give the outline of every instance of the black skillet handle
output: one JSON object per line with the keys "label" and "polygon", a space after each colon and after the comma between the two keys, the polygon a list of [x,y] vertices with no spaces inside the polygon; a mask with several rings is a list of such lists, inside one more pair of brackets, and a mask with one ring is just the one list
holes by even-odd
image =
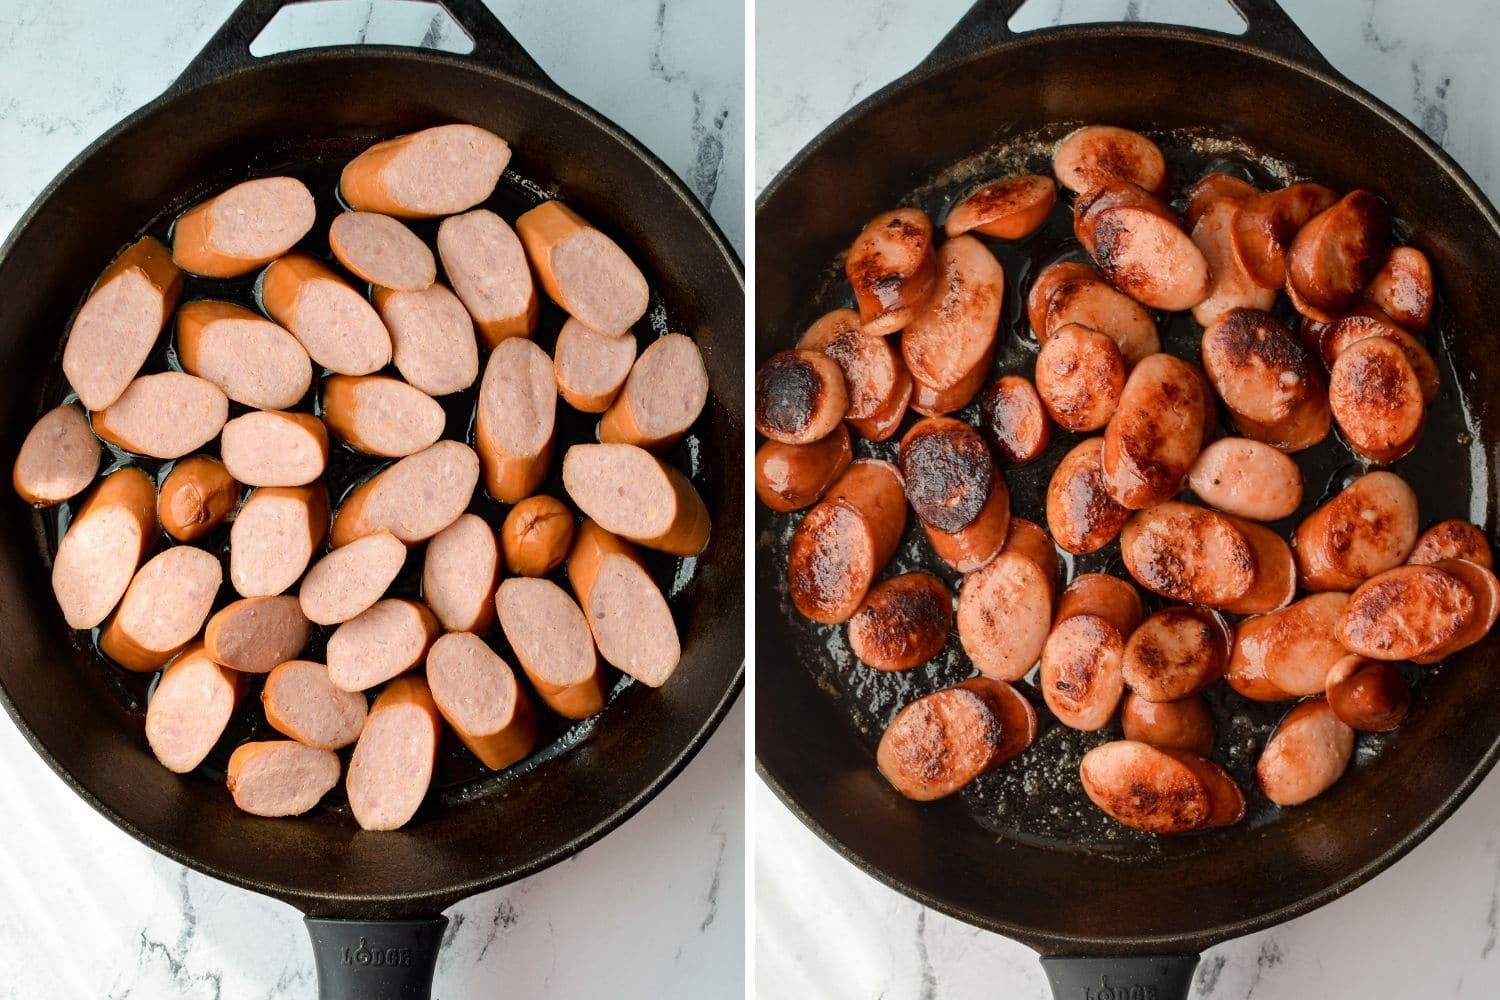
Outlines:
{"label": "black skillet handle", "polygon": [[[926,69],[955,62],[968,56],[1023,36],[1009,28],[1009,23],[1028,0],[978,0],[918,68]],[[1275,0],[1226,0],[1246,22],[1245,40],[1290,60],[1325,71],[1333,68]]]}
{"label": "black skillet handle", "polygon": [[319,1000],[431,1000],[433,975],[448,918],[440,916],[401,920],[362,920],[308,917],[305,921],[312,941],[317,975]]}
{"label": "black skillet handle", "polygon": [[[256,60],[249,51],[251,45],[280,10],[303,0],[242,0],[224,23],[169,89],[176,91],[186,90],[250,65]],[[483,0],[435,0],[473,41],[475,47],[468,57],[526,80],[549,87],[553,84],[547,75],[489,9]]]}
{"label": "black skillet handle", "polygon": [[1188,1000],[1194,972],[1199,962],[1198,954],[1182,955],[1093,957],[1069,956],[1044,956],[1041,961],[1056,1000]]}

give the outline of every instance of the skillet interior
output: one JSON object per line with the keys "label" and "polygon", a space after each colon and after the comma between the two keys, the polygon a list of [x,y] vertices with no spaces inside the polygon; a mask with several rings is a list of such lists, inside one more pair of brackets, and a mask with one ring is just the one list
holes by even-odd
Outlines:
{"label": "skillet interior", "polygon": [[[1450,162],[1400,120],[1354,89],[1221,36],[1157,27],[1126,26],[1043,33],[909,80],[877,95],[828,131],[765,192],[758,215],[757,357],[788,346],[829,301],[818,298],[831,263],[867,217],[896,204],[921,201],[925,188],[976,153],[1053,123],[1100,121],[1155,131],[1207,128],[1293,162],[1303,172],[1340,188],[1371,187],[1390,199],[1438,270],[1453,337],[1445,381],[1454,420],[1466,409],[1474,446],[1432,445],[1401,469],[1420,491],[1424,519],[1467,515],[1493,532],[1494,475],[1486,458],[1499,430],[1487,387],[1497,365],[1484,348],[1484,287],[1500,253],[1493,212]],[[1026,841],[979,826],[957,800],[923,808],[899,798],[874,771],[867,741],[849,723],[851,698],[830,697],[837,664],[807,666],[791,657],[759,658],[757,744],[761,771],[795,811],[853,862],[927,904],[1047,950],[1194,949],[1289,917],[1346,891],[1396,858],[1453,809],[1494,759],[1500,689],[1486,674],[1495,646],[1491,639],[1424,679],[1412,716],[1374,765],[1357,769],[1329,794],[1274,821],[1163,843],[1101,842],[1082,827],[1051,824],[1052,835]],[[777,593],[782,558],[775,540],[788,522],[757,510],[759,648],[807,648],[807,629],[791,619]],[[1310,503],[1325,486],[1310,475]],[[1018,825],[1045,831],[1028,813]],[[1010,274],[1007,295],[1026,285]]]}
{"label": "skillet interior", "polygon": [[564,197],[615,233],[652,278],[675,325],[699,340],[709,372],[712,393],[699,438],[716,531],[677,607],[685,649],[680,672],[658,693],[627,685],[582,744],[512,776],[444,794],[420,823],[393,835],[365,835],[334,813],[290,823],[245,818],[214,783],[178,780],[152,759],[139,728],[88,652],[76,649],[49,593],[43,522],[12,497],[0,550],[0,613],[11,641],[0,675],[12,712],[39,750],[93,805],[152,847],[208,873],[282,898],[310,912],[371,917],[433,911],[466,894],[529,874],[587,845],[627,817],[684,765],[731,703],[740,681],[743,641],[741,617],[742,481],[725,471],[743,467],[742,372],[743,293],[737,263],[701,210],[661,165],[611,126],[566,98],[454,57],[394,48],[363,47],[282,55],[152,104],[102,139],[58,180],[14,235],[0,265],[0,339],[9,387],[0,412],[12,456],[34,417],[72,309],[113,252],[164,211],[268,166],[347,150],[351,141],[459,119],[490,127],[513,143],[513,169]]}

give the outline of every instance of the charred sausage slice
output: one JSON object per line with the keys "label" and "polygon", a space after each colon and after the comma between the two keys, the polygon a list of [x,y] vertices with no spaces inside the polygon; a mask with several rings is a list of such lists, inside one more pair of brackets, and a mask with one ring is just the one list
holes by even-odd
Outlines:
{"label": "charred sausage slice", "polygon": [[1157,834],[1178,834],[1193,831],[1206,825],[1212,814],[1208,789],[1196,770],[1164,751],[1143,743],[1123,739],[1096,747],[1085,754],[1080,764],[1080,778],[1086,794],[1104,812],[1127,827]]}
{"label": "charred sausage slice", "polygon": [[907,505],[900,473],[894,465],[880,460],[863,459],[853,462],[831,489],[829,495],[806,515],[794,533],[788,549],[788,582],[793,604],[802,616],[828,625],[845,621],[858,609],[876,575],[892,557],[904,531]]}
{"label": "charred sausage slice", "polygon": [[1130,634],[1122,659],[1122,673],[1126,684],[1139,698],[1152,702],[1172,702],[1191,697],[1205,689],[1225,673],[1233,641],[1233,631],[1221,615],[1207,608],[1175,606],[1166,608],[1150,616]]}
{"label": "charred sausage slice", "polygon": [[1322,377],[1298,339],[1269,313],[1247,309],[1231,310],[1205,332],[1202,339],[1203,367],[1219,397],[1224,401],[1240,434],[1290,452],[1304,449],[1326,438],[1330,424],[1329,404]]}
{"label": "charred sausage slice", "polygon": [[987,446],[979,433],[967,423],[947,417],[933,417],[918,422],[902,437],[899,463],[905,486],[906,496],[914,511],[923,522],[948,532],[958,531],[974,521],[997,483],[997,471]]}
{"label": "charred sausage slice", "polygon": [[988,564],[1004,547],[1008,537],[1011,516],[1009,491],[1003,479],[997,475],[988,496],[975,519],[958,531],[948,532],[924,522],[922,527],[935,554],[958,573],[970,573]]}
{"label": "charred sausage slice", "polygon": [[1105,432],[1101,461],[1104,484],[1115,501],[1127,509],[1144,509],[1169,500],[1181,490],[1202,447],[1208,413],[1204,382],[1193,365],[1166,354],[1155,354],[1139,363],[1130,375],[1121,394],[1119,405]]}
{"label": "charred sausage slice", "polygon": [[1010,465],[1025,465],[1041,457],[1051,439],[1052,424],[1039,393],[1031,381],[1020,375],[1004,375],[984,390],[979,403],[981,428],[992,445]]}
{"label": "charred sausage slice", "polygon": [[868,222],[846,254],[845,274],[853,288],[864,332],[868,336],[882,336],[897,332],[911,322],[918,310],[939,285],[939,264],[934,248],[932,223],[928,216],[918,209],[904,208],[882,214]]}
{"label": "charred sausage slice", "polygon": [[1103,548],[1117,537],[1130,512],[1112,497],[1107,487],[1102,468],[1103,438],[1095,437],[1081,442],[1061,460],[1049,483],[1046,504],[1046,517],[1049,531],[1060,547],[1073,554],[1086,554]]}
{"label": "charred sausage slice", "polygon": [[845,419],[860,436],[870,441],[883,441],[892,436],[904,418],[913,390],[912,380],[898,349],[889,339],[863,335],[858,312],[847,309],[833,310],[813,323],[798,342],[798,349],[820,351],[835,361],[843,373],[848,403]]}
{"label": "charred sausage slice", "polygon": [[1365,581],[1351,594],[1338,625],[1337,638],[1349,652],[1380,660],[1419,660],[1429,658],[1462,632],[1480,610],[1476,597],[1464,581],[1434,566],[1399,566]]}
{"label": "charred sausage slice", "polygon": [[860,608],[848,622],[848,639],[851,650],[862,663],[882,672],[908,670],[930,660],[943,649],[952,626],[954,599],[942,581],[927,573],[914,572],[900,575],[883,581],[872,588]]}
{"label": "charred sausage slice", "polygon": [[795,349],[776,353],[762,365],[756,375],[756,430],[768,438],[786,444],[808,444],[826,437],[843,419],[848,410],[849,400],[842,372],[835,360],[818,351]]}
{"label": "charred sausage slice", "polygon": [[1151,191],[1163,190],[1166,183],[1166,165],[1164,156],[1154,142],[1137,132],[1113,126],[1091,125],[1074,131],[1062,140],[1053,153],[1053,168],[1059,182],[1070,191],[1082,194],[1111,181],[1129,181]]}

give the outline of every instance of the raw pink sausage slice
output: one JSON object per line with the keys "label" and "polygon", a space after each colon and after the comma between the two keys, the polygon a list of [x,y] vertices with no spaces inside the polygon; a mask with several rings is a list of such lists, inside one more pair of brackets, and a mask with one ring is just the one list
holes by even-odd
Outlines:
{"label": "raw pink sausage slice", "polygon": [[172,772],[187,773],[198,767],[221,737],[240,697],[243,675],[214,663],[198,643],[181,653],[163,672],[152,693],[146,710],[145,729],[147,741],[158,760]]}
{"label": "raw pink sausage slice", "polygon": [[332,375],[324,380],[322,390],[322,419],[334,435],[357,450],[374,456],[398,458],[413,454],[435,443],[443,433],[446,415],[441,405],[429,396],[401,380],[384,375],[354,376]]}
{"label": "raw pink sausage slice", "polygon": [[605,706],[604,679],[588,621],[580,608],[564,590],[550,580],[518,577],[503,581],[495,597],[495,606],[504,635],[538,694],[549,707],[567,718],[582,719],[597,713]]}
{"label": "raw pink sausage slice", "polygon": [[404,291],[419,291],[432,285],[436,277],[436,263],[431,251],[410,229],[392,217],[377,213],[353,211],[340,214],[331,224],[328,236],[330,248],[342,265],[361,279],[377,286]]}
{"label": "raw pink sausage slice", "polygon": [[553,200],[528,211],[517,220],[517,232],[542,287],[557,304],[588,327],[606,335],[625,335],[646,313],[650,291],[644,275],[619,245],[560,201]]}
{"label": "raw pink sausage slice", "polygon": [[339,759],[332,751],[313,748],[292,740],[274,740],[242,744],[231,756],[227,771],[227,785],[237,806],[246,812],[264,817],[280,817],[300,815],[313,808],[338,782],[341,766]]}
{"label": "raw pink sausage slice", "polygon": [[230,577],[236,591],[244,597],[264,597],[280,594],[292,587],[303,574],[312,558],[326,538],[329,524],[329,502],[326,487],[319,481],[304,487],[266,487],[255,490],[241,508],[230,530]]}
{"label": "raw pink sausage slice", "polygon": [[559,333],[554,350],[554,372],[558,392],[568,404],[583,412],[600,413],[610,410],[636,361],[637,340],[631,335],[616,337],[597,333],[570,316]]}
{"label": "raw pink sausage slice", "polygon": [[214,661],[238,671],[249,673],[266,673],[281,663],[296,657],[308,642],[309,623],[301,613],[297,598],[286,595],[269,597],[245,598],[230,604],[216,612],[206,626],[204,636],[205,650]]}
{"label": "raw pink sausage slice", "polygon": [[17,455],[13,470],[13,486],[22,499],[38,508],[53,506],[77,495],[90,485],[98,471],[102,449],[83,412],[75,404],[64,404],[47,412],[29,431]]}
{"label": "raw pink sausage slice", "polygon": [[553,447],[557,394],[552,363],[543,350],[527,339],[509,338],[515,342],[498,344],[487,362],[477,405],[475,440],[488,491],[496,498],[512,505],[533,493],[547,474]]}
{"label": "raw pink sausage slice", "polygon": [[309,569],[301,584],[298,597],[303,614],[312,622],[323,625],[339,624],[358,616],[379,600],[400,573],[407,555],[406,546],[388,531],[381,530],[357,539],[327,554]]}
{"label": "raw pink sausage slice", "polygon": [[707,373],[697,343],[682,334],[670,333],[649,344],[631,368],[618,397],[604,414],[599,427],[599,439],[606,443],[629,443],[653,450],[661,450],[677,442],[698,418],[707,400],[709,386]]}
{"label": "raw pink sausage slice", "polygon": [[125,668],[140,671],[157,670],[190,642],[201,630],[220,588],[223,573],[218,559],[206,551],[186,545],[168,548],[145,563],[129,585],[113,618],[99,635],[99,649]]}
{"label": "raw pink sausage slice", "polygon": [[355,211],[379,212],[404,218],[430,218],[462,212],[490,198],[512,154],[508,145],[500,136],[471,124],[451,124],[433,127],[374,144],[346,165],[340,177],[340,194]]}
{"label": "raw pink sausage slice", "polygon": [[290,660],[274,668],[266,678],[261,698],[267,721],[274,729],[306,745],[325,750],[336,750],[354,743],[358,738],[366,719],[368,705],[364,694],[344,691],[334,686],[329,679],[327,667],[322,664],[304,660]]}
{"label": "raw pink sausage slice", "polygon": [[51,579],[53,591],[67,624],[74,629],[89,629],[101,623],[120,601],[146,552],[157,539],[156,491],[152,480],[138,468],[126,467],[106,476],[77,510],[54,555]]}
{"label": "raw pink sausage slice", "polygon": [[499,771],[524,758],[536,742],[536,719],[529,699],[516,680],[510,666],[475,634],[455,631],[439,638],[427,655],[426,675],[434,703],[464,745],[488,768]]}
{"label": "raw pink sausage slice", "polygon": [[494,532],[482,518],[472,514],[464,514],[428,541],[424,562],[422,584],[423,598],[441,623],[448,631],[484,633],[493,622],[493,601],[501,570],[500,553]]}
{"label": "raw pink sausage slice", "polygon": [[449,283],[472,317],[476,328],[491,348],[510,337],[530,337],[536,326],[539,304],[521,240],[504,219],[484,208],[445,219],[438,229],[437,246]]}
{"label": "raw pink sausage slice", "polygon": [[377,371],[391,361],[391,337],[370,303],[356,290],[319,261],[304,254],[290,254],[273,262],[263,273],[260,280],[261,305],[272,318],[296,337],[312,360],[323,367],[342,374],[361,375]]}
{"label": "raw pink sausage slice", "polygon": [[385,599],[378,602],[356,617],[340,625],[329,638],[326,652],[330,680],[338,688],[348,691],[362,691],[402,674],[420,663],[440,631],[438,623],[426,606],[415,601],[400,599]]}
{"label": "raw pink sausage slice", "polygon": [[184,370],[215,383],[231,400],[258,409],[275,410],[293,407],[306,394],[312,380],[312,365],[302,345],[291,333],[254,312],[233,303],[210,300],[197,300],[183,304],[177,313],[177,355]]}
{"label": "raw pink sausage slice", "polygon": [[578,509],[605,529],[644,546],[682,556],[696,556],[707,545],[710,529],[709,515],[700,495],[685,475],[644,450],[631,445],[573,445],[563,458],[563,484]]}
{"label": "raw pink sausage slice", "polygon": [[398,292],[382,289],[374,290],[373,301],[392,341],[393,362],[403,378],[413,386],[435,397],[467,389],[478,376],[478,348],[473,322],[463,304],[453,292],[443,285],[436,283],[421,291]]}
{"label": "raw pink sausage slice", "polygon": [[185,212],[173,226],[173,261],[184,270],[204,277],[229,278],[247,274],[290,251],[312,228],[316,220],[316,208],[312,194],[302,182],[292,177],[268,177],[242,182]]}
{"label": "raw pink sausage slice", "polygon": [[443,440],[414,455],[397,461],[349,492],[336,514],[330,538],[335,548],[372,532],[387,530],[407,544],[424,541],[454,522],[468,506],[479,478],[479,459],[473,450],[460,442]]}
{"label": "raw pink sausage slice", "polygon": [[208,381],[180,372],[168,371],[136,378],[114,403],[93,415],[93,430],[99,437],[127,451],[158,459],[175,459],[196,450],[217,436],[225,425],[229,402],[222,390]]}
{"label": "raw pink sausage slice", "polygon": [[398,677],[387,685],[371,708],[347,770],[346,787],[350,808],[360,826],[367,830],[391,830],[403,826],[413,817],[431,785],[443,722],[425,680],[418,676]]}
{"label": "raw pink sausage slice", "polygon": [[277,411],[255,411],[235,418],[223,425],[221,453],[226,468],[237,481],[250,486],[277,487],[302,486],[313,482],[323,475],[328,463],[329,447],[326,425],[317,416],[308,413]]}
{"label": "raw pink sausage slice", "polygon": [[587,518],[580,524],[567,569],[570,584],[589,623],[600,655],[608,662],[650,687],[660,687],[679,666],[681,647],[669,606],[634,549]]}

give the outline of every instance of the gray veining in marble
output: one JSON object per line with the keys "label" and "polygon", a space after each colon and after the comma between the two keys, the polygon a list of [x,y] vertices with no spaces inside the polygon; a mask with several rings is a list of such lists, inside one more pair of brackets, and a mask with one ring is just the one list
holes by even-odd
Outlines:
{"label": "gray veining in marble", "polygon": [[[438,997],[691,999],[739,996],[744,972],[744,710],[741,704],[677,781],[619,830],[582,854],[524,882],[483,894],[454,907],[435,982]],[[311,955],[299,914],[284,904],[208,879],[146,849],[92,811],[43,765],[8,719],[0,720],[0,970],[0,1000],[303,1000],[315,995]],[[631,132],[689,183],[738,249],[743,237],[743,19],[716,0],[550,0],[488,0],[495,11],[557,83]],[[73,0],[0,0],[0,233],[6,232],[50,178],[99,133],[161,92],[228,14],[232,0],[158,0],[150,4]],[[256,52],[356,40],[467,49],[467,40],[427,4],[346,0],[335,5],[310,5],[263,36]]]}
{"label": "gray veining in marble", "polygon": [[[1500,825],[1500,775],[1492,775],[1448,822],[1392,869],[1349,896],[1286,925],[1220,946],[1206,954],[1196,975],[1194,996],[1208,1000],[1317,1000],[1419,997],[1473,1000],[1500,996]],[[758,780],[754,787],[756,824],[756,995],[764,1000],[795,996],[840,1000],[928,998],[1031,1000],[1050,995],[1034,955],[1022,946],[918,906],[848,865],[804,828]],[[1500,45],[1500,6],[1483,0],[1418,3],[1402,0],[1284,0],[1287,10],[1334,66],[1415,122],[1447,149],[1493,199],[1500,199],[1500,123],[1494,112],[1493,62]],[[756,182],[762,187],[792,155],[844,110],[902,74],[928,52],[970,5],[970,0],[758,0]],[[1015,28],[1129,17],[1235,31],[1241,22],[1227,4],[1211,0],[1032,0],[1015,18]]]}

